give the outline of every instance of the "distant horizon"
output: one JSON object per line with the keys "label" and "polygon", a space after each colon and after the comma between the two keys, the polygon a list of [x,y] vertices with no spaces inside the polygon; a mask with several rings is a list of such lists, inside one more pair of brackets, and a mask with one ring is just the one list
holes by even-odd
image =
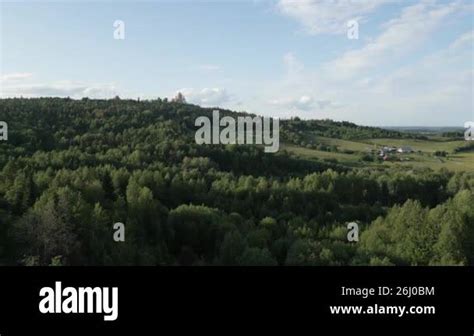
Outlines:
{"label": "distant horizon", "polygon": [[443,128],[450,129],[464,129],[464,127],[462,126],[452,126],[447,125],[441,126],[417,126],[412,125],[408,126],[379,126],[382,128],[411,128],[418,129],[416,128],[437,129]]}

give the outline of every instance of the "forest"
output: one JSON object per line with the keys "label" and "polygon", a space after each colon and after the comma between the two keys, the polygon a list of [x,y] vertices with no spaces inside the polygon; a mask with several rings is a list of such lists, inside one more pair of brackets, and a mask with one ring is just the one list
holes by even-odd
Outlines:
{"label": "forest", "polygon": [[[244,145],[197,145],[194,139],[196,118],[202,116],[212,117],[213,110],[190,104],[159,99],[142,101],[116,98],[107,100],[56,98],[22,98],[0,99],[0,121],[8,122],[8,141],[0,141],[0,265],[42,265],[221,265],[262,266],[433,265],[474,265],[474,170],[434,169],[428,166],[368,165],[361,158],[357,165],[315,157],[306,157],[283,148],[277,153],[265,153],[262,146]],[[318,138],[342,141],[366,139],[410,139],[423,142],[425,135],[356,125],[348,122],[290,119],[280,121],[280,141],[291,148],[321,148]],[[361,231],[359,242],[348,242],[347,237],[347,222],[358,222]],[[125,242],[113,241],[113,223],[125,223]],[[237,112],[221,110],[221,115],[245,115]],[[473,151],[472,145],[461,150]]]}

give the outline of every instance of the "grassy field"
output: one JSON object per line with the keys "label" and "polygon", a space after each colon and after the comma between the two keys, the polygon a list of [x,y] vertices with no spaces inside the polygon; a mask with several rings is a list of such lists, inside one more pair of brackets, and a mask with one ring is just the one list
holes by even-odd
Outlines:
{"label": "grassy field", "polygon": [[312,159],[316,158],[321,160],[328,159],[335,159],[342,163],[350,163],[355,164],[359,159],[358,155],[353,154],[346,154],[338,152],[331,152],[323,151],[301,147],[296,146],[292,145],[283,144],[280,149],[282,149],[302,157]]}
{"label": "grassy field", "polygon": [[346,140],[330,138],[322,137],[318,137],[317,140],[321,143],[325,145],[332,146],[336,146],[341,150],[345,150],[358,151],[363,152],[369,149],[373,148],[373,145],[368,143]]}
{"label": "grassy field", "polygon": [[[307,159],[331,160],[337,160],[339,163],[354,167],[366,166],[381,167],[401,166],[408,168],[421,168],[426,167],[436,170],[443,168],[453,171],[474,171],[474,152],[468,152],[453,154],[454,149],[466,143],[458,140],[452,141],[442,141],[438,139],[423,140],[409,139],[369,139],[354,141],[319,137],[317,142],[330,146],[337,146],[339,152],[329,152],[313,149],[301,147],[294,145],[283,144],[282,148],[294,154]],[[362,161],[361,157],[374,149],[380,148],[383,146],[391,146],[396,147],[409,146],[416,152],[408,154],[394,154],[391,161],[378,161],[370,162]],[[444,151],[448,153],[448,157],[436,157],[432,154],[436,151]],[[353,151],[353,154],[344,153],[344,151]]]}
{"label": "grassy field", "polygon": [[465,141],[458,140],[454,141],[424,140],[410,139],[383,139],[371,139],[363,140],[365,143],[379,146],[395,146],[393,147],[410,146],[415,151],[420,151],[429,153],[433,153],[436,151],[441,151],[452,152],[456,148],[463,145]]}

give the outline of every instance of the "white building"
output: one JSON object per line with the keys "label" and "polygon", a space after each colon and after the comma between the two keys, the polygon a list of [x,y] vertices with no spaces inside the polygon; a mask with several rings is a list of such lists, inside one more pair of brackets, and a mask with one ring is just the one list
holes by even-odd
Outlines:
{"label": "white building", "polygon": [[408,146],[403,146],[399,148],[398,148],[397,152],[402,153],[409,153],[413,152],[412,148]]}

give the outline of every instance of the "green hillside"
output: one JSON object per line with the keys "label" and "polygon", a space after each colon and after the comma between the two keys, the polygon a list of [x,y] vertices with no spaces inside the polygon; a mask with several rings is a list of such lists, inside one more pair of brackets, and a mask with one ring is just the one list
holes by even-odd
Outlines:
{"label": "green hillside", "polygon": [[[474,183],[473,154],[463,141],[436,138],[327,120],[281,120],[281,150],[275,154],[265,153],[262,146],[242,145],[197,145],[194,138],[197,127],[193,124],[198,116],[212,116],[212,109],[158,99],[151,101],[41,98],[37,99],[0,99],[0,121],[8,122],[8,141],[0,141],[0,260],[2,264],[35,265],[385,265],[474,265]],[[415,152],[407,154],[392,154],[390,160],[380,159],[378,152],[381,146],[412,146]],[[347,241],[347,222],[358,221],[361,232],[359,243]],[[125,242],[115,242],[113,224],[118,222],[125,224]],[[221,111],[222,115],[234,116],[241,115],[231,111]]]}

